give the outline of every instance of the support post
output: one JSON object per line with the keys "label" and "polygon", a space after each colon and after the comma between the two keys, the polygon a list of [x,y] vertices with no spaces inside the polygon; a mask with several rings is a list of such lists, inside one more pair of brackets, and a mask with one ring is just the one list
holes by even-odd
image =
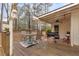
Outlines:
{"label": "support post", "polygon": [[11,20],[13,19],[9,20],[9,25],[10,37],[10,56],[13,55],[13,20]]}
{"label": "support post", "polygon": [[9,26],[10,38],[10,56],[14,55],[13,54],[13,21],[17,19],[17,6],[16,8],[17,4],[15,3],[12,4],[10,19],[9,22]]}

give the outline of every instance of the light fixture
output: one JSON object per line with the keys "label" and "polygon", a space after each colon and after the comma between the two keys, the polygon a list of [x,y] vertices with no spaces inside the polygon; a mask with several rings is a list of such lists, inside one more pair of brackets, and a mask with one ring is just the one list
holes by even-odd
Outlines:
{"label": "light fixture", "polygon": [[56,20],[55,23],[57,25],[61,22],[58,20]]}
{"label": "light fixture", "polygon": [[59,23],[59,20],[54,21],[57,23]]}

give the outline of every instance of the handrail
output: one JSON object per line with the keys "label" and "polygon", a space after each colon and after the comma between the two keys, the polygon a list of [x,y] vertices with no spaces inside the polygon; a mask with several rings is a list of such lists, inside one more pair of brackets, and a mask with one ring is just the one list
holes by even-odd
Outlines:
{"label": "handrail", "polygon": [[9,33],[7,32],[2,32],[2,36],[1,34],[2,38],[2,47],[4,51],[4,54],[7,56],[9,56]]}

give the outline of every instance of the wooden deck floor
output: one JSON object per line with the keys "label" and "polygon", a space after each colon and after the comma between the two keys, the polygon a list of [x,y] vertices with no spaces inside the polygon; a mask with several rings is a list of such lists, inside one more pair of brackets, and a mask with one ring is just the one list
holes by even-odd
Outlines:
{"label": "wooden deck floor", "polygon": [[25,48],[20,45],[19,42],[14,42],[14,56],[79,56],[79,47],[75,47],[77,46],[73,47],[69,46],[70,45],[58,44],[53,43],[51,44],[45,44],[47,43],[43,44],[45,43],[41,44],[38,44],[28,48]]}
{"label": "wooden deck floor", "polygon": [[[51,39],[47,39],[49,40],[47,44],[47,42],[43,42],[44,39],[46,39],[42,37],[42,39],[43,39],[41,43],[28,48],[25,48],[20,45],[19,42],[22,38],[22,35],[20,33],[16,33],[15,31],[14,36],[14,56],[79,56],[79,47],[76,46],[72,47],[69,45],[67,45],[63,43],[60,42],[62,41],[58,41],[58,43],[56,44],[51,42],[53,41]],[[61,43],[61,44],[60,45],[60,43]]]}

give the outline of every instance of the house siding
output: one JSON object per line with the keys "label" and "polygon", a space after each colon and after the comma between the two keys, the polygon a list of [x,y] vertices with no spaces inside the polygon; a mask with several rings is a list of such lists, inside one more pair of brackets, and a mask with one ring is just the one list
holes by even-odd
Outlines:
{"label": "house siding", "polygon": [[64,38],[66,33],[69,32],[70,32],[70,28],[71,24],[70,26],[71,21],[70,18],[72,16],[68,15],[66,15],[61,19],[61,23],[59,25],[59,31],[60,39]]}
{"label": "house siding", "polygon": [[71,16],[71,43],[72,47],[74,45],[79,45],[79,9],[75,9],[77,10],[72,11]]}

